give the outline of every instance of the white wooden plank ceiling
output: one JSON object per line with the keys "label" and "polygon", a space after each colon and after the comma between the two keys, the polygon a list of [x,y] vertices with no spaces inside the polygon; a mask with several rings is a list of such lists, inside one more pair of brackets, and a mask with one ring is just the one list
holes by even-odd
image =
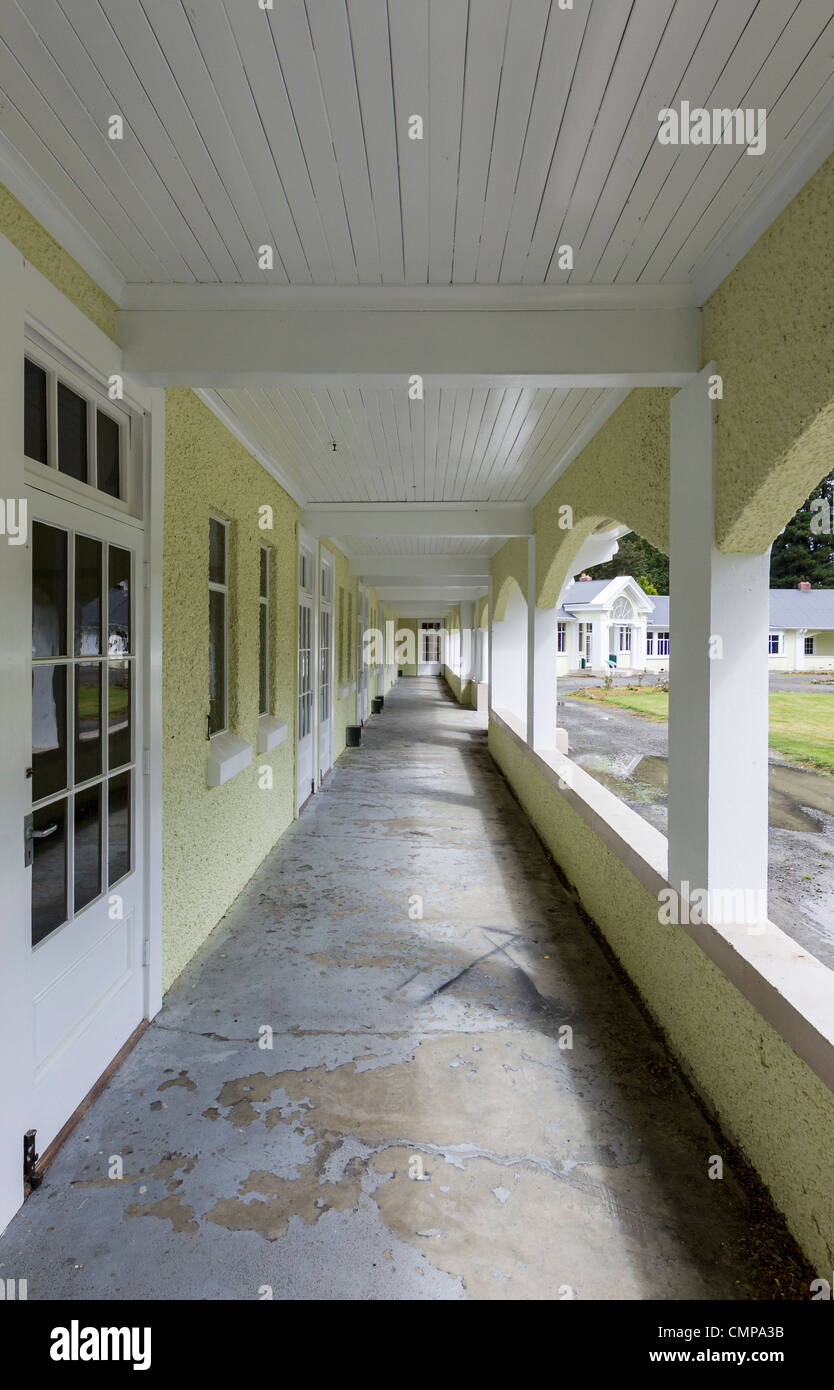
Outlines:
{"label": "white wooden plank ceiling", "polygon": [[[0,132],[128,282],[337,284],[656,283],[692,280],[736,223],[831,110],[834,85],[831,0],[575,0],[571,11],[552,0],[276,0],[271,11],[242,0],[5,0],[0,28]],[[665,146],[657,143],[657,111],[684,98],[706,105],[766,107],[769,145],[763,157],[750,157],[738,146]],[[276,247],[274,270],[258,270],[255,250],[268,242]],[[560,270],[555,249],[566,242],[575,247],[574,271]],[[108,140],[108,120],[116,112],[125,118],[124,140]],[[408,139],[410,115],[424,117],[424,140]]]}
{"label": "white wooden plank ceiling", "polygon": [[282,469],[307,502],[396,502],[525,501],[562,457],[606,392],[599,390],[540,390],[522,387],[457,389],[427,388],[423,402],[409,401],[406,390],[368,388],[341,390],[221,389],[215,395],[264,454],[280,460]]}
{"label": "white wooden plank ceiling", "polygon": [[[576,0],[568,11],[555,0],[278,0],[266,11],[254,0],[3,0],[0,27],[0,173],[89,269],[93,259],[116,298],[132,285],[493,286],[693,284],[699,297],[708,292],[793,193],[787,170],[811,171],[830,151],[834,117],[834,22],[831,0]],[[262,459],[271,463],[306,503],[528,502],[536,498],[611,407],[613,393],[597,390],[429,388],[422,403],[371,385],[346,390],[226,389],[206,396]],[[767,151],[753,158],[738,146],[671,146],[658,143],[658,111],[684,99],[702,106],[767,108]],[[403,536],[362,542],[365,554],[489,554],[491,541]],[[274,246],[273,269],[258,267],[258,247]],[[124,119],[124,139],[107,138],[112,115]],[[573,247],[573,270],[560,268],[558,247]],[[423,117],[424,139],[409,139],[411,116]]]}

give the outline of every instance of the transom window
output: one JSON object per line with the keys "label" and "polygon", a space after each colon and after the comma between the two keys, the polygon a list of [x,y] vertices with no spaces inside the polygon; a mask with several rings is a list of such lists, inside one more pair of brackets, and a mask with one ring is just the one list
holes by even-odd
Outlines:
{"label": "transom window", "polygon": [[617,621],[631,620],[633,617],[633,609],[629,600],[622,595],[615,602],[612,608],[612,618]]}
{"label": "transom window", "polygon": [[65,479],[90,488],[116,502],[128,503],[130,491],[129,465],[130,461],[131,419],[129,413],[78,374],[55,363],[46,353],[30,348],[24,358],[24,452],[27,460],[54,470]]}

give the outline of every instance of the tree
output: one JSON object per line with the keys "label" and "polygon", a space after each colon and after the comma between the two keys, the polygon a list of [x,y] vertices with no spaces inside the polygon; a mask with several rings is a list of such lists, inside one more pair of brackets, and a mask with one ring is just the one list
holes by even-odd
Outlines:
{"label": "tree", "polygon": [[834,588],[834,535],[831,528],[834,523],[834,469],[811,494],[773,543],[770,568],[770,587],[779,589],[794,588],[802,581],[806,581],[816,588]]}
{"label": "tree", "polygon": [[668,568],[668,557],[633,531],[620,538],[618,551],[612,560],[596,566],[587,571],[592,579],[612,579],[623,575],[640,576],[638,581],[647,593],[667,595],[669,591]]}

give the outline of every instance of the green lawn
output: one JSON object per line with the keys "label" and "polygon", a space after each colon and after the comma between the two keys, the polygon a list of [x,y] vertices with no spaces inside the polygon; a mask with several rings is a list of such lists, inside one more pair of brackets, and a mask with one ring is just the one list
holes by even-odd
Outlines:
{"label": "green lawn", "polygon": [[[834,693],[772,692],[769,698],[770,722],[769,743],[772,748],[793,761],[834,772]],[[609,690],[587,688],[573,692],[571,696],[627,709],[653,720],[666,720],[668,716],[668,693],[651,687],[643,688],[613,687]]]}

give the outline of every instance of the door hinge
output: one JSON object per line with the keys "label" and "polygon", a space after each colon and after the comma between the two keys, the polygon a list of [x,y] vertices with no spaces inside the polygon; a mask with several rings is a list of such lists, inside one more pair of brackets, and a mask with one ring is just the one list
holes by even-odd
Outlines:
{"label": "door hinge", "polygon": [[150,563],[147,561],[143,561],[143,583],[146,590],[150,588]]}
{"label": "door hinge", "polygon": [[143,773],[145,776],[149,776],[151,771],[150,760],[150,749],[143,749],[142,764]]}
{"label": "door hinge", "polygon": [[148,938],[144,938],[142,944],[142,963],[143,967],[148,967],[150,964],[150,942]]}

